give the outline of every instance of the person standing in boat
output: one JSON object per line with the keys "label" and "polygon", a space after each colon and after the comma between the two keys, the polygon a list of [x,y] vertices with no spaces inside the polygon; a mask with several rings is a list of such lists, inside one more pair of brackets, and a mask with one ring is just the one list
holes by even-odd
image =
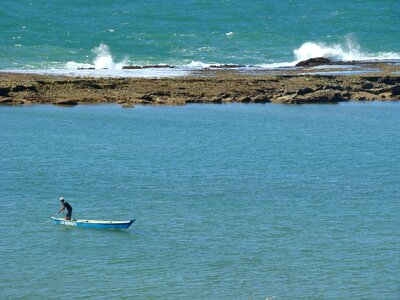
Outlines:
{"label": "person standing in boat", "polygon": [[67,209],[67,213],[65,219],[66,220],[71,220],[72,210],[72,208],[70,204],[65,201],[63,197],[60,198],[60,199],[62,206],[60,210],[57,212],[59,213],[65,210],[66,209]]}

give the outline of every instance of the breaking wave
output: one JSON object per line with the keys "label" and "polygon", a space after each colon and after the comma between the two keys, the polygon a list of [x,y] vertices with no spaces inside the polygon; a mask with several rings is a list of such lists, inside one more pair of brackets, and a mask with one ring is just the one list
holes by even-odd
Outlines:
{"label": "breaking wave", "polygon": [[360,45],[354,41],[350,38],[346,38],[344,43],[330,44],[315,42],[306,42],[302,44],[299,48],[294,50],[294,54],[296,62],[304,60],[315,57],[324,57],[329,59],[333,61],[354,61],[377,60],[396,60],[400,59],[400,53],[392,52],[387,52],[369,53],[362,50]]}
{"label": "breaking wave", "polygon": [[[391,60],[400,60],[400,53],[396,52],[384,52],[370,53],[363,50],[359,44],[350,37],[346,37],[342,43],[329,43],[309,41],[303,43],[300,47],[293,50],[294,60],[286,62],[274,62],[266,64],[258,64],[246,67],[252,68],[255,67],[272,69],[295,66],[298,62],[316,57],[324,57],[334,61],[368,61]],[[112,70],[122,70],[123,66],[130,64],[128,58],[118,62],[117,63],[112,55],[108,45],[102,43],[91,51],[96,55],[91,63],[86,63],[68,62],[65,66],[66,69],[73,70],[81,69]],[[196,70],[219,66],[223,67],[225,63],[210,63],[198,61],[191,61],[190,63],[186,63],[174,65],[174,67],[181,68],[188,70]],[[162,62],[160,65],[164,65]]]}
{"label": "breaking wave", "polygon": [[68,69],[89,68],[93,68],[97,70],[106,69],[117,70],[121,70],[123,66],[127,64],[129,58],[126,58],[119,62],[115,62],[108,45],[102,43],[97,47],[91,50],[96,56],[91,64],[86,63],[68,62],[65,67]]}

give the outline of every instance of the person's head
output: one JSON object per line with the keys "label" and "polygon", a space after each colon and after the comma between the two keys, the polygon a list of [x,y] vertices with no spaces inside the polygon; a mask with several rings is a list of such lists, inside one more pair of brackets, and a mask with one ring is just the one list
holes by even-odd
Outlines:
{"label": "person's head", "polygon": [[62,196],[60,199],[61,203],[64,203],[64,198]]}

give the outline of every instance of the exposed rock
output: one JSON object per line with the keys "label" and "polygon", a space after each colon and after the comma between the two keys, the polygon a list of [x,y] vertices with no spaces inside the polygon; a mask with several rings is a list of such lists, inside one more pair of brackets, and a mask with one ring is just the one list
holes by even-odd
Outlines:
{"label": "exposed rock", "polygon": [[389,76],[385,76],[381,78],[376,82],[381,83],[383,83],[391,85],[397,84],[395,83],[399,82],[397,78]]}
{"label": "exposed rock", "polygon": [[141,99],[146,101],[153,102],[154,100],[152,96],[147,94],[148,95],[144,95],[140,97]]}
{"label": "exposed rock", "polygon": [[0,104],[13,104],[15,100],[10,98],[3,98],[5,99],[0,99]]}
{"label": "exposed rock", "polygon": [[343,90],[343,86],[339,85],[324,85],[323,87],[322,85],[322,90],[339,90],[339,91]]}
{"label": "exposed rock", "polygon": [[368,82],[364,83],[363,83],[361,87],[363,89],[372,89],[374,86],[372,83]]}
{"label": "exposed rock", "polygon": [[228,93],[221,93],[219,96],[224,99],[230,98],[232,96]]}
{"label": "exposed rock", "polygon": [[347,100],[342,98],[341,93],[336,90],[328,89],[326,90],[319,90],[312,93],[307,94],[307,96],[305,96],[305,102],[311,103],[319,103],[336,102],[345,100]]}
{"label": "exposed rock", "polygon": [[328,59],[323,57],[315,57],[317,58],[312,58],[302,61],[301,61],[294,66],[299,67],[310,67],[322,65],[326,65],[331,63],[332,62]]}
{"label": "exposed rock", "polygon": [[400,95],[400,85],[397,85],[390,88],[390,90],[392,95],[395,96]]}
{"label": "exposed rock", "polygon": [[[92,81],[89,81],[85,82],[85,81],[81,83],[82,86],[87,88],[94,89],[101,89],[104,88],[97,83]],[[114,88],[116,86],[114,85],[109,85],[106,87],[110,88]]]}
{"label": "exposed rock", "polygon": [[34,86],[30,86],[18,85],[12,88],[12,92],[16,92],[27,91],[37,92],[37,88]]}
{"label": "exposed rock", "polygon": [[212,97],[211,100],[212,103],[222,103],[222,98],[218,96],[214,96],[216,97]]}
{"label": "exposed rock", "polygon": [[271,101],[267,95],[258,95],[260,96],[256,96],[251,99],[251,102],[256,103],[264,103],[271,102]]}
{"label": "exposed rock", "polygon": [[123,66],[122,69],[141,69],[158,68],[175,68],[174,66],[170,65],[151,65],[141,66],[137,66],[133,65],[135,66]]}
{"label": "exposed rock", "polygon": [[159,96],[171,96],[171,93],[167,91],[157,91],[155,92],[154,92],[150,95]]}
{"label": "exposed rock", "polygon": [[233,97],[226,97],[228,98],[224,98],[222,99],[223,103],[227,103],[236,102],[235,99],[237,98]]}
{"label": "exposed rock", "polygon": [[242,96],[238,98],[237,100],[238,101],[236,102],[247,103],[251,102],[251,98],[248,96]]}
{"label": "exposed rock", "polygon": [[291,104],[315,103],[332,103],[342,101],[346,101],[347,99],[343,97],[339,91],[329,90],[319,90],[314,92],[303,95],[294,94],[290,95],[286,95],[279,97],[275,98],[272,102]]}
{"label": "exposed rock", "polygon": [[0,90],[0,96],[3,97],[8,97],[11,89],[8,87],[1,87]]}
{"label": "exposed rock", "polygon": [[141,66],[123,66],[122,69],[129,69],[127,70],[131,69],[130,70],[136,69],[140,69],[144,68]]}
{"label": "exposed rock", "polygon": [[[392,74],[396,69],[390,69],[391,74],[339,76],[335,75],[296,75],[295,71],[289,70],[287,75],[249,74],[231,70],[205,71],[201,74],[195,72],[194,76],[169,78],[94,78],[20,74],[1,74],[0,89],[0,103],[25,103],[29,100],[33,103],[54,103],[68,105],[87,103],[118,103],[162,105],[181,105],[187,103],[227,103],[232,102],[255,103],[275,102],[284,103],[317,103],[342,101],[362,99],[385,100],[400,100],[400,75]],[[392,68],[396,68],[400,71],[400,67],[388,65]]]}
{"label": "exposed rock", "polygon": [[142,68],[174,68],[176,67],[172,65],[162,64],[160,65],[151,65],[145,66]]}
{"label": "exposed rock", "polygon": [[381,88],[371,89],[367,91],[371,93],[372,93],[377,95],[385,93],[389,93],[394,96],[400,95],[400,85],[394,85],[396,86],[392,86]]}
{"label": "exposed rock", "polygon": [[291,94],[293,95],[286,95],[278,97],[272,99],[272,102],[277,103],[287,104],[291,104],[298,103],[298,100],[296,99],[297,95],[295,94]]}
{"label": "exposed rock", "polygon": [[245,67],[244,65],[232,64],[224,64],[222,65],[209,65],[209,68],[217,69],[221,69],[236,68]]}
{"label": "exposed rock", "polygon": [[3,98],[2,100],[0,97],[0,104],[11,105],[16,105],[27,104],[30,102],[22,99]]}
{"label": "exposed rock", "polygon": [[298,89],[297,94],[299,95],[303,95],[314,92],[314,90],[308,87],[304,87],[306,88],[302,88]]}
{"label": "exposed rock", "polygon": [[377,82],[380,78],[381,80],[381,76],[364,76],[363,79],[371,82]]}
{"label": "exposed rock", "polygon": [[382,100],[391,100],[393,99],[393,95],[392,94],[388,92],[389,93],[383,93],[379,95],[381,101]]}
{"label": "exposed rock", "polygon": [[293,90],[290,90],[286,89],[281,93],[283,96],[297,94],[297,91]]}
{"label": "exposed rock", "polygon": [[359,92],[352,94],[351,99],[351,100],[368,101],[379,100],[380,97],[375,94],[367,92]]}

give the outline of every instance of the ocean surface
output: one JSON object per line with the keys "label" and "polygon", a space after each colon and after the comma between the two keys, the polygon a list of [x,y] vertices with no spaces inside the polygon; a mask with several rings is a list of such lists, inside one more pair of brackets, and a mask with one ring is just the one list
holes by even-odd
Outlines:
{"label": "ocean surface", "polygon": [[[400,203],[400,138],[400,103],[349,103],[332,105],[287,105],[269,104],[189,105],[181,107],[160,107],[138,106],[133,109],[123,109],[117,105],[80,105],[72,108],[41,105],[0,107],[0,299],[267,299],[400,299]],[[59,208],[60,195],[74,207],[73,217],[100,219],[138,219],[128,231],[114,231],[74,228],[51,223],[50,218]]]}
{"label": "ocean surface", "polygon": [[[174,1],[141,1],[75,0],[71,1],[19,0],[2,0],[0,8],[0,70],[34,70],[38,72],[47,72],[84,75],[78,68],[108,69],[111,76],[117,76],[123,65],[149,65],[166,64],[177,66],[178,70],[167,69],[169,75],[181,74],[183,70],[201,69],[212,64],[235,64],[265,68],[273,68],[281,66],[292,66],[300,60],[321,56],[340,61],[363,60],[400,60],[400,19],[398,15],[400,4],[399,0],[331,1],[308,0],[304,1],[270,0],[266,1]],[[142,76],[140,71],[126,72],[123,76]],[[157,71],[153,70],[156,76],[164,76]]]}

